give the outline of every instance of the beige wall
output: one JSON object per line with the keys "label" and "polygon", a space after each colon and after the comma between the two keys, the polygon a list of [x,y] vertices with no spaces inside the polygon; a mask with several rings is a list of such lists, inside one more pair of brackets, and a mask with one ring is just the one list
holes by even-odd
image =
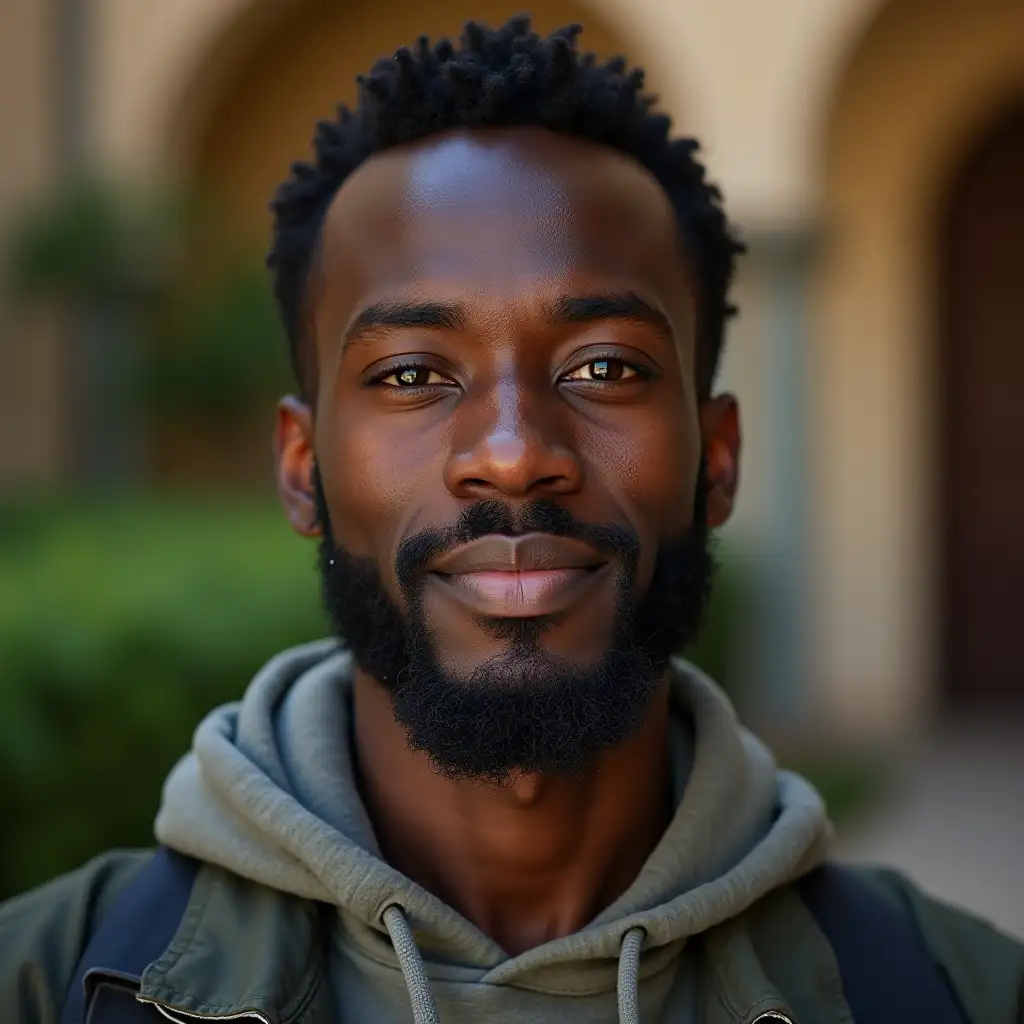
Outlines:
{"label": "beige wall", "polygon": [[1014,0],[900,0],[889,6],[863,39],[840,82],[823,139],[824,183],[831,243],[822,273],[816,350],[816,446],[818,662],[824,707],[830,716],[871,731],[901,731],[932,708],[938,682],[932,640],[936,627],[937,514],[935,377],[936,373],[934,256],[937,252],[936,228],[952,173],[973,142],[1011,96],[1024,94],[1024,5]]}
{"label": "beige wall", "polygon": [[[425,30],[431,34],[457,32],[469,17],[498,18],[518,12],[521,7],[503,0],[445,3],[428,13],[408,0],[385,4],[345,5],[313,0],[178,0],[173,4],[140,4],[133,0],[95,0],[103,42],[100,147],[114,166],[160,172],[187,158],[191,139],[212,117],[224,90],[230,90],[240,70],[249,76],[255,51],[273,59],[275,50],[285,50],[285,39],[318,22],[344,55],[374,53],[381,56]],[[643,25],[620,0],[593,0],[577,3],[566,0],[533,5],[537,23],[548,28],[576,19],[590,26],[590,35],[609,40],[630,51],[642,49]],[[306,61],[321,78],[342,65],[338,50],[325,48],[316,30],[306,40],[312,48]],[[662,65],[652,60],[651,72],[667,96],[677,91],[674,53]],[[336,89],[340,95],[351,86],[346,75],[339,72]]]}
{"label": "beige wall", "polygon": [[[752,0],[691,0],[680,4],[654,0],[542,0],[529,7],[544,28],[574,17],[591,27],[589,34],[614,42],[648,69],[669,110],[682,118],[681,128],[697,132],[706,143],[714,173],[728,189],[732,209],[741,220],[783,222],[814,215],[820,191],[817,151],[822,112],[835,67],[882,0],[775,0],[771,5]],[[419,31],[454,31],[471,16],[495,19],[521,8],[503,0],[438,4],[435,12],[406,0],[383,4],[337,4],[298,0],[178,0],[172,4],[142,4],[134,0],[95,0],[101,45],[99,149],[113,166],[162,171],[182,156],[182,143],[207,121],[222,92],[265,40],[296,31],[314,7],[326,26],[343,24],[353,36],[343,53],[366,52],[357,47],[376,46],[384,51]],[[341,64],[333,52],[328,66]]]}
{"label": "beige wall", "polygon": [[841,61],[850,39],[871,16],[881,0],[771,0],[690,0],[684,3],[644,0],[632,9],[644,12],[651,31],[645,41],[653,54],[677,61],[693,129],[705,143],[713,174],[723,183],[733,217],[754,230],[784,229],[817,216],[821,180],[816,158],[822,105],[837,63]]}

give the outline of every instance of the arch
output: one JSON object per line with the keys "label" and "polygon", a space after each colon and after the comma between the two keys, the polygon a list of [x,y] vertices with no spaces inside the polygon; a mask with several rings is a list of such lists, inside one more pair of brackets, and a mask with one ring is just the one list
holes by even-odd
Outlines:
{"label": "arch", "polygon": [[877,732],[904,730],[934,707],[936,664],[937,521],[931,505],[937,500],[937,359],[935,297],[941,213],[956,167],[977,134],[1003,106],[1024,92],[1024,7],[1012,0],[889,0],[864,30],[835,84],[822,137],[823,190],[828,242],[819,280],[815,380],[817,526],[815,570],[817,659],[827,714]]}
{"label": "arch", "polygon": [[[288,5],[264,0],[249,5],[208,43],[183,90],[168,135],[173,161],[187,177],[216,191],[238,225],[249,234],[266,235],[266,204],[276,184],[286,176],[291,162],[308,154],[315,120],[332,115],[338,103],[355,99],[354,75],[427,30],[432,37],[457,35],[466,21],[474,19],[497,25],[522,9],[516,0],[448,0],[431,10],[413,0],[392,0],[378,4],[339,4],[330,0],[294,0]],[[575,21],[585,26],[581,45],[606,57],[625,52],[634,63],[649,66],[620,24],[626,12],[622,5],[606,0],[552,0],[535,12],[534,25],[542,33]],[[657,91],[660,79],[656,70],[649,73],[649,85]]]}

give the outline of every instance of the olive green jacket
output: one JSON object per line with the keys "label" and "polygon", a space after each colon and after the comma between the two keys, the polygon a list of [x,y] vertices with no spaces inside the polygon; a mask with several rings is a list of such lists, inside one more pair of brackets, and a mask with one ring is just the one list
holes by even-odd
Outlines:
{"label": "olive green jacket", "polygon": [[[171,946],[144,973],[140,998],[158,1004],[172,1020],[216,1019],[261,1021],[270,1024],[331,1024],[335,1006],[327,977],[320,909],[317,904],[264,887],[217,868],[205,865],[197,876],[186,911]],[[737,916],[699,935],[697,1024],[747,1024],[789,1021],[799,1024],[848,1024],[853,1019],[843,996],[837,961],[828,943],[792,887],[784,885]],[[92,933],[117,896],[150,856],[148,852],[114,852],[0,907],[0,1005],[4,1024],[57,1024],[74,970]],[[972,1024],[1024,1024],[1024,946],[975,918],[930,899],[894,871],[865,870],[865,879],[915,921],[935,961],[944,968]]]}

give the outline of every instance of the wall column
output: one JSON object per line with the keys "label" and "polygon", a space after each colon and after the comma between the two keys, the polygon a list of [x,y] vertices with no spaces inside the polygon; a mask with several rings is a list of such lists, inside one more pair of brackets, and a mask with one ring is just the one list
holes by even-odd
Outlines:
{"label": "wall column", "polygon": [[816,242],[815,229],[804,226],[748,232],[744,274],[758,310],[758,323],[749,341],[757,345],[756,420],[745,425],[753,456],[760,461],[745,560],[751,593],[751,631],[743,658],[744,702],[758,722],[774,733],[798,733],[804,725],[810,704],[812,640],[810,467],[811,463],[810,354],[810,301]]}

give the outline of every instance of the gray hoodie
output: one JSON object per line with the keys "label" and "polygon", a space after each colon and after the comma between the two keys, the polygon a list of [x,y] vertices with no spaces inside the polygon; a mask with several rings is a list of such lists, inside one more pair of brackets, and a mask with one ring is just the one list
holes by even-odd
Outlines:
{"label": "gray hoodie", "polygon": [[171,847],[269,887],[338,907],[329,963],[337,1020],[381,1024],[508,1020],[527,1022],[686,1022],[695,1019],[696,967],[687,939],[739,914],[764,895],[803,874],[822,860],[830,831],[821,799],[806,780],[777,768],[767,748],[739,725],[727,699],[716,686],[686,662],[674,661],[671,682],[671,736],[676,814],[631,887],[580,931],[511,957],[464,917],[384,861],[355,783],[350,751],[352,659],[334,641],[323,641],[275,657],[255,678],[241,702],[214,711],[199,725],[191,752],[168,778],[156,826],[157,839]]}

